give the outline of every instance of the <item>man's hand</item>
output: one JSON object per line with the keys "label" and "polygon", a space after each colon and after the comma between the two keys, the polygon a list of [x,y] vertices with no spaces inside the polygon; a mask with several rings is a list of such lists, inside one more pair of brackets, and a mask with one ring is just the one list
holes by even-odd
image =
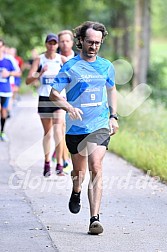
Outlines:
{"label": "man's hand", "polygon": [[68,112],[70,119],[75,120],[79,119],[80,120],[82,121],[82,119],[81,115],[83,114],[82,110],[81,110],[78,108],[71,108],[69,112]]}
{"label": "man's hand", "polygon": [[117,132],[119,128],[119,126],[117,120],[114,118],[110,118],[110,129],[111,131],[110,136],[111,136],[117,133]]}

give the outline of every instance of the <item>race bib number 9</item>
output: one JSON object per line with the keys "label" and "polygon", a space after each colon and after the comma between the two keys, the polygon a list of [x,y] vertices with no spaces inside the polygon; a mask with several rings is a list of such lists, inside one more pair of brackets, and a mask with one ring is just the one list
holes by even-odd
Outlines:
{"label": "race bib number 9", "polygon": [[81,89],[81,92],[80,100],[81,102],[81,107],[98,106],[100,106],[102,104],[103,90],[102,88],[98,87],[90,89],[86,89],[83,93]]}

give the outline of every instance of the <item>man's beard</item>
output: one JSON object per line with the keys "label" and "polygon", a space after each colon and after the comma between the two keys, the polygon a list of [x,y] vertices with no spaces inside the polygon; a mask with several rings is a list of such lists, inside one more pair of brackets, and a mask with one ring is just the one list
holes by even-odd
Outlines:
{"label": "man's beard", "polygon": [[90,50],[90,49],[87,51],[83,50],[82,52],[84,56],[89,57],[87,58],[92,58],[96,56],[97,54],[98,53],[94,50]]}

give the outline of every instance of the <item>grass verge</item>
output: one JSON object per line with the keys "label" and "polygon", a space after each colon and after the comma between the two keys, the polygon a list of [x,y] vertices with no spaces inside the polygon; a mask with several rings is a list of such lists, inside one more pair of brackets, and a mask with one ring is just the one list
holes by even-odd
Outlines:
{"label": "grass verge", "polygon": [[109,146],[109,150],[117,154],[125,159],[137,167],[145,171],[145,172],[149,171],[151,176],[159,176],[162,181],[167,181],[167,123],[167,112],[161,104],[156,106],[152,100],[148,100],[138,109],[134,113],[127,117],[121,117],[119,123],[120,127],[119,131],[116,135],[111,138]]}

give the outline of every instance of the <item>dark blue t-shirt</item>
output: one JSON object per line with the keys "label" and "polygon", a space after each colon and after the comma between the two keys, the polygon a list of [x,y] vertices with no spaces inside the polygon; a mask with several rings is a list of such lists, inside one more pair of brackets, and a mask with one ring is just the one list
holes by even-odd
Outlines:
{"label": "dark blue t-shirt", "polygon": [[5,69],[10,72],[13,71],[15,71],[16,70],[12,62],[9,58],[5,57],[1,60],[0,61],[0,94],[3,93],[10,93],[12,92],[10,83],[9,78],[9,77],[4,78],[2,77],[2,73],[3,69]]}

